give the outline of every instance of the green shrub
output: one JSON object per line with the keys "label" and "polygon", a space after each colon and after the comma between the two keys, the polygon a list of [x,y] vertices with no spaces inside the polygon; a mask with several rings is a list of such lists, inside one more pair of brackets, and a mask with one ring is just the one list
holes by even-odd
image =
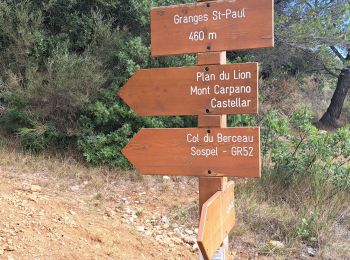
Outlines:
{"label": "green shrub", "polygon": [[121,149],[123,149],[128,142],[139,129],[143,127],[160,127],[164,126],[161,121],[155,118],[144,118],[136,116],[132,111],[123,106],[118,103],[104,103],[98,100],[97,102],[88,106],[80,120],[81,129],[81,133],[79,136],[78,144],[86,160],[93,165],[105,164],[113,167],[128,168],[131,166],[130,165],[121,153]]}
{"label": "green shrub", "polygon": [[[263,178],[270,182],[275,181],[286,187],[297,183],[311,176],[316,181],[321,185],[330,181],[340,189],[350,189],[349,181],[350,175],[350,128],[346,127],[338,130],[334,133],[330,132],[321,131],[312,125],[311,120],[311,115],[307,109],[300,109],[295,111],[289,120],[280,116],[275,112],[271,112],[267,114],[262,123],[262,151],[264,159],[264,171]],[[290,121],[291,128],[288,126]]]}
{"label": "green shrub", "polygon": [[314,243],[317,241],[316,222],[316,216],[315,212],[310,212],[309,216],[306,217],[308,218],[303,218],[297,226],[296,229],[296,236],[304,240],[305,242],[310,243]]}

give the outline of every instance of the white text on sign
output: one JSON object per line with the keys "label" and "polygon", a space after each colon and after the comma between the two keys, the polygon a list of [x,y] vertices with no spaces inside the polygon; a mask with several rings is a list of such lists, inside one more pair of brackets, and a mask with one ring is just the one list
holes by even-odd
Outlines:
{"label": "white text on sign", "polygon": [[[190,152],[191,156],[206,157],[204,158],[213,157],[217,157],[221,155],[226,155],[228,154],[234,157],[255,157],[254,148],[252,145],[256,141],[253,135],[226,135],[220,132],[215,135],[208,133],[204,135],[190,133],[186,135],[186,142],[194,145],[190,147]],[[212,143],[221,144],[233,143],[228,150],[228,146],[222,147],[217,146],[203,147],[205,145]]]}

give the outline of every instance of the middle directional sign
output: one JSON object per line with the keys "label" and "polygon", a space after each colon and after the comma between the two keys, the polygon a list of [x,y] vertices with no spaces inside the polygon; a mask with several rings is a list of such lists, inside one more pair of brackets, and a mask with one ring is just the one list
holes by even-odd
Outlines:
{"label": "middle directional sign", "polygon": [[218,65],[153,69],[139,70],[126,84],[118,94],[138,115],[147,116],[161,116],[219,114],[257,114],[258,110],[258,63],[246,63],[242,64]]}
{"label": "middle directional sign", "polygon": [[196,128],[168,129],[141,129],[122,151],[124,155],[136,168],[141,174],[150,175],[202,176],[226,176],[260,178],[260,129],[257,127],[243,128],[214,128],[210,129]]}

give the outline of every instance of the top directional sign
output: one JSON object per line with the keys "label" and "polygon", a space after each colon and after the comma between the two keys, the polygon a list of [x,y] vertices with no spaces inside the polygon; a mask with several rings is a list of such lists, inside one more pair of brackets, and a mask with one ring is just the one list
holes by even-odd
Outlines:
{"label": "top directional sign", "polygon": [[153,56],[162,56],[213,51],[237,50],[273,47],[274,43],[273,20],[273,0],[229,0],[227,1],[199,3],[155,8],[151,10],[151,47]]}

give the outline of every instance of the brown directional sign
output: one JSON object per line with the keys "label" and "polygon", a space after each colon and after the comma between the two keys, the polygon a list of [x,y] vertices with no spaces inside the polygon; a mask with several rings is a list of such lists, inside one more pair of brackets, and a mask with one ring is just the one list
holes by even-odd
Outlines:
{"label": "brown directional sign", "polygon": [[124,155],[136,168],[141,174],[150,175],[204,176],[224,176],[247,177],[260,177],[260,130],[257,126],[250,128],[222,128],[203,129],[195,128],[173,129],[141,129],[122,151]]}
{"label": "brown directional sign", "polygon": [[212,259],[212,258],[216,251],[220,246],[222,242],[228,235],[231,230],[234,226],[235,220],[234,190],[234,182],[229,182],[227,186],[223,191],[219,191],[214,194],[202,207],[201,216],[197,239],[198,245],[205,259]]}
{"label": "brown directional sign", "polygon": [[195,115],[212,114],[256,114],[258,110],[258,63],[245,63],[243,64],[219,65],[170,68],[139,70],[126,84],[118,94],[137,114],[145,116]]}
{"label": "brown directional sign", "polygon": [[273,47],[274,43],[273,20],[273,0],[230,0],[216,2],[198,3],[154,8],[151,12],[151,47],[153,56],[159,56],[215,51],[236,50]]}

